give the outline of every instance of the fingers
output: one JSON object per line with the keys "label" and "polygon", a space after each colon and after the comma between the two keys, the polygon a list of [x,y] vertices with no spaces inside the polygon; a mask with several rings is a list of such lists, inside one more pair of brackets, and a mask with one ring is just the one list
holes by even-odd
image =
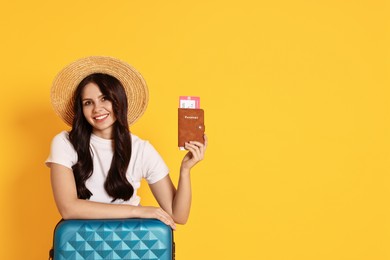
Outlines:
{"label": "fingers", "polygon": [[155,211],[156,215],[155,218],[159,220],[169,226],[173,229],[175,230],[176,229],[176,225],[171,216],[162,209],[161,208],[157,208],[156,213]]}
{"label": "fingers", "polygon": [[194,160],[198,161],[203,159],[206,148],[207,147],[203,144],[199,142],[196,141],[193,141],[186,143],[185,146],[186,149],[191,152],[192,155]]}
{"label": "fingers", "polygon": [[184,157],[182,162],[181,169],[185,169],[189,170],[200,161],[204,159],[204,157],[207,147],[208,143],[208,139],[206,135],[204,135],[204,144],[200,142],[196,141],[192,141],[188,142],[185,143],[185,148],[189,151]]}
{"label": "fingers", "polygon": [[199,147],[195,145],[190,143],[185,143],[185,148],[189,151],[188,155],[188,159],[196,162],[200,160],[200,149]]}
{"label": "fingers", "polygon": [[199,142],[197,141],[193,141],[189,142],[189,143],[194,145],[198,147],[203,151],[205,151],[208,145],[208,138],[206,134],[204,134],[204,143]]}
{"label": "fingers", "polygon": [[172,217],[165,211],[161,208],[149,206],[139,206],[136,208],[140,210],[136,213],[135,217],[144,218],[148,218],[157,219],[169,226],[173,229],[175,230],[176,229],[176,225]]}

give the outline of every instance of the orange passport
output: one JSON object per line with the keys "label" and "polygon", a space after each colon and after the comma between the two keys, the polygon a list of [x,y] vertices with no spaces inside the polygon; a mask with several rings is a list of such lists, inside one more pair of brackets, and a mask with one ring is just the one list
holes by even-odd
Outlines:
{"label": "orange passport", "polygon": [[204,109],[194,109],[178,108],[178,145],[180,148],[184,147],[184,143],[191,141],[196,141],[204,143],[204,134],[205,130],[204,119]]}

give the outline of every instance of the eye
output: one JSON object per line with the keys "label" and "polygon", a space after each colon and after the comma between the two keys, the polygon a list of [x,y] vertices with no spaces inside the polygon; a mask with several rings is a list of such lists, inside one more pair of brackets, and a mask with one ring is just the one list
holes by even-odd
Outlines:
{"label": "eye", "polygon": [[88,100],[83,102],[83,106],[87,106],[91,104],[91,101]]}
{"label": "eye", "polygon": [[107,96],[103,96],[101,99],[101,101],[109,101],[109,98]]}

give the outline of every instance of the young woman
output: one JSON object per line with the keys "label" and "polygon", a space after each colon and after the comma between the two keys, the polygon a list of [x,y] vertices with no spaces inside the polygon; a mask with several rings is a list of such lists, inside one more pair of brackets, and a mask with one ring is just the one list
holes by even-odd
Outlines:
{"label": "young woman", "polygon": [[[190,170],[204,158],[207,145],[207,136],[203,142],[187,142],[184,147],[188,150],[181,163],[179,181],[176,189],[170,178],[167,166],[158,153],[149,142],[142,140],[129,132],[129,128],[145,111],[148,99],[148,90],[142,76],[130,65],[114,58],[93,56],[79,60],[64,68],[57,76],[53,84],[51,94],[54,110],[72,128],[69,132],[63,131],[55,137],[52,142],[50,155],[46,162],[51,171],[51,183],[56,204],[60,213],[64,219],[142,218],[156,218],[175,229],[175,223],[185,224],[189,216],[191,203],[191,189]],[[152,192],[160,207],[141,206],[137,192],[142,178],[146,179]]]}

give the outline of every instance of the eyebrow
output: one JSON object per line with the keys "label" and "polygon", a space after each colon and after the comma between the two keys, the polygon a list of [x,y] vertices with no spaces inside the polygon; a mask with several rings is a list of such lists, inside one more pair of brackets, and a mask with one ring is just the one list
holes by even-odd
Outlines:
{"label": "eyebrow", "polygon": [[[93,100],[93,98],[83,98],[82,101]],[[105,96],[107,95],[102,94],[97,97],[100,98]]]}

